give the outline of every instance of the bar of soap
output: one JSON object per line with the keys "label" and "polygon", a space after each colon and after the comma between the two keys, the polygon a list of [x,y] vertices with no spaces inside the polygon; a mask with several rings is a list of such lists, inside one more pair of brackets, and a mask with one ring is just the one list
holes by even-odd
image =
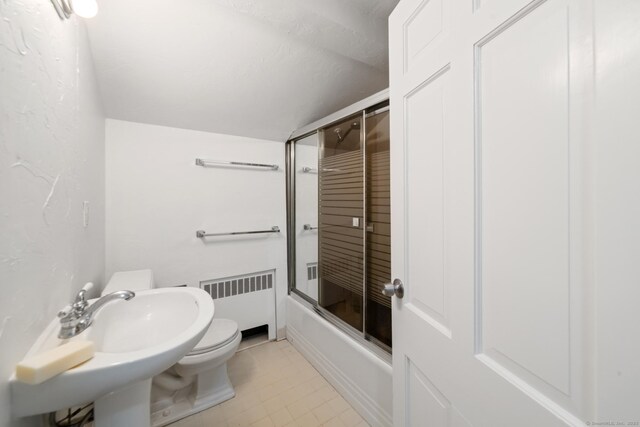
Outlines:
{"label": "bar of soap", "polygon": [[59,374],[92,358],[95,353],[95,348],[93,343],[89,341],[71,341],[55,348],[21,361],[16,367],[16,379],[27,384],[39,384]]}

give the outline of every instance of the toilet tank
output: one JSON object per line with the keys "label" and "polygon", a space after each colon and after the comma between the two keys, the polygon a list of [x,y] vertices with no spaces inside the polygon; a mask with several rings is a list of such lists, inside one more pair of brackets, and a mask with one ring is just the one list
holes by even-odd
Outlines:
{"label": "toilet tank", "polygon": [[145,270],[141,270],[118,272],[114,273],[102,292],[102,296],[120,290],[129,290],[134,292],[146,290],[154,288],[153,275],[151,270],[147,269]]}

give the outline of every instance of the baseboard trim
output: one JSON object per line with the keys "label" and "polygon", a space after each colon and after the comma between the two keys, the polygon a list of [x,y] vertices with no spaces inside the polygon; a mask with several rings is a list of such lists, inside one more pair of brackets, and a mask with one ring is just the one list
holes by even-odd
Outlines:
{"label": "baseboard trim", "polygon": [[286,330],[287,338],[291,343],[326,379],[352,406],[372,427],[391,427],[393,424],[391,416],[387,413],[363,390],[358,386],[341,370],[325,357],[323,353],[298,331],[287,324]]}

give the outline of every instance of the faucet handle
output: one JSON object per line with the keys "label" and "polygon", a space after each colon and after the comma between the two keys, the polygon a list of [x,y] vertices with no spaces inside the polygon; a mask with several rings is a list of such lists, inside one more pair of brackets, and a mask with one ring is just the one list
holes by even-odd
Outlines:
{"label": "faucet handle", "polygon": [[81,289],[76,296],[74,302],[74,304],[79,303],[86,302],[86,298],[85,297],[86,291],[85,289]]}
{"label": "faucet handle", "polygon": [[85,297],[86,291],[85,289],[81,289],[76,296],[74,301],[71,307],[73,311],[79,314],[83,312],[87,308],[88,304]]}

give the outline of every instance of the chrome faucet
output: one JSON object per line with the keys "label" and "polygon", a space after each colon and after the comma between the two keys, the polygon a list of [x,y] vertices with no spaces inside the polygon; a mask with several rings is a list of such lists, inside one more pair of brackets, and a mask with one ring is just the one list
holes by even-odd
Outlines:
{"label": "chrome faucet", "polygon": [[58,337],[62,339],[67,339],[77,335],[84,331],[89,326],[90,326],[97,311],[101,309],[106,304],[110,302],[120,300],[129,300],[135,296],[134,292],[127,290],[118,291],[105,295],[89,306],[85,298],[86,290],[82,289],[78,293],[69,311],[61,311],[57,314],[60,319],[61,327]]}

